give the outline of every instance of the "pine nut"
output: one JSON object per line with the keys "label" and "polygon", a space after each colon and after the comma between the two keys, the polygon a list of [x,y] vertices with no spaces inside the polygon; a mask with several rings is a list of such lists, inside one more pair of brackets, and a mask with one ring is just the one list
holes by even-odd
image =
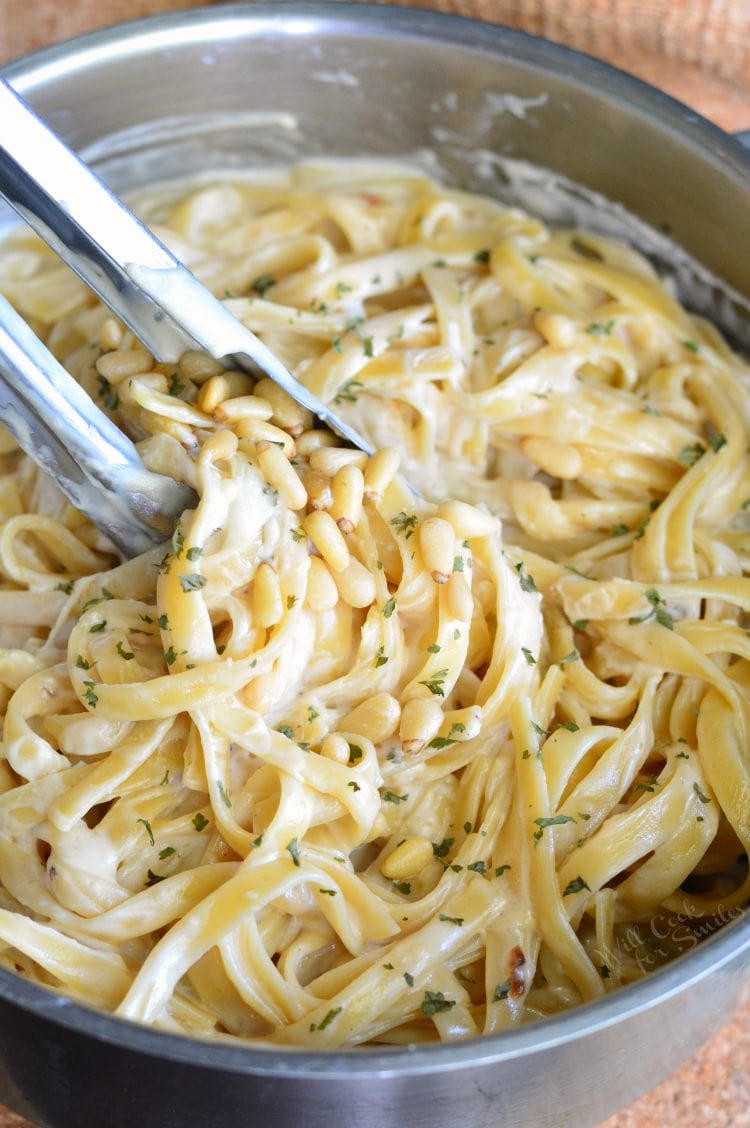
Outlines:
{"label": "pine nut", "polygon": [[397,730],[401,714],[400,703],[389,693],[379,693],[357,705],[339,724],[341,731],[358,733],[376,744],[392,736]]}
{"label": "pine nut", "polygon": [[178,363],[178,367],[182,376],[197,384],[202,384],[212,376],[221,374],[224,370],[224,366],[218,361],[204,352],[195,350],[189,350],[182,355]]}
{"label": "pine nut", "polygon": [[267,674],[259,675],[243,687],[239,694],[240,698],[244,705],[262,715],[266,714],[273,706],[280,696],[283,688],[282,680],[275,670]]}
{"label": "pine nut", "polygon": [[335,522],[328,512],[321,510],[316,510],[306,516],[303,520],[305,530],[322,557],[331,569],[336,572],[343,570],[349,564],[350,554],[344,538]]}
{"label": "pine nut", "polygon": [[331,484],[329,479],[318,471],[310,471],[304,475],[304,482],[307,493],[309,506],[313,510],[319,510],[328,509],[332,501]]}
{"label": "pine nut", "polygon": [[377,592],[375,581],[371,573],[355,557],[351,557],[350,561],[346,568],[336,572],[333,577],[340,595],[344,602],[354,608],[367,608],[374,602]]}
{"label": "pine nut", "polygon": [[425,520],[420,527],[419,532],[420,545],[425,565],[435,583],[442,584],[447,583],[452,573],[455,555],[455,533],[449,522],[439,517],[432,517]]}
{"label": "pine nut", "polygon": [[348,765],[350,757],[350,751],[349,744],[343,736],[339,733],[329,733],[323,739],[321,743],[320,750],[321,755],[329,759],[339,763]]}
{"label": "pine nut", "polygon": [[341,532],[347,535],[354,531],[359,521],[361,514],[364,489],[364,480],[362,472],[356,465],[350,463],[343,466],[338,470],[331,485],[332,498],[330,513],[336,522]]}
{"label": "pine nut", "polygon": [[303,432],[296,440],[297,450],[300,456],[307,458],[315,451],[323,447],[329,447],[336,446],[339,442],[338,438],[329,431],[322,429],[311,429]]}
{"label": "pine nut", "polygon": [[[251,395],[253,390],[253,380],[247,373],[236,371],[228,371],[208,378],[201,387],[197,397],[197,406],[207,414],[211,414],[226,400],[238,397],[243,397]],[[270,419],[270,405],[267,405],[269,414],[261,417]]]}
{"label": "pine nut", "polygon": [[99,338],[99,342],[102,349],[109,351],[117,349],[123,340],[123,330],[121,325],[112,317],[107,317],[100,328]]}
{"label": "pine nut", "polygon": [[428,839],[422,836],[414,836],[401,843],[396,848],[381,865],[381,872],[388,880],[397,880],[417,876],[431,861],[434,854],[432,844]]}
{"label": "pine nut", "polygon": [[554,477],[571,480],[578,477],[582,468],[582,461],[579,451],[573,446],[553,440],[534,436],[528,436],[521,440],[520,446],[524,454],[542,470]]}
{"label": "pine nut", "polygon": [[308,578],[306,600],[311,609],[317,612],[329,610],[335,606],[339,599],[339,591],[331,573],[322,559],[317,556],[311,556]]}
{"label": "pine nut", "polygon": [[240,440],[255,442],[268,441],[280,445],[286,457],[290,459],[295,456],[296,448],[293,439],[284,431],[267,421],[256,418],[247,417],[239,419],[233,426]]}
{"label": "pine nut", "polygon": [[307,491],[297,475],[294,468],[279,447],[269,441],[261,441],[255,446],[260,468],[269,485],[277,491],[283,504],[293,510],[303,509],[307,502]]}
{"label": "pine nut", "polygon": [[376,501],[382,496],[398,470],[401,460],[398,451],[391,448],[381,448],[369,460],[364,470],[364,476],[365,496]]}
{"label": "pine nut", "polygon": [[[236,422],[244,419],[267,421],[272,417],[272,409],[268,401],[254,395],[241,395],[231,398],[223,398],[213,412],[213,417],[218,423]],[[224,376],[213,378],[220,382],[225,380]]]}
{"label": "pine nut", "polygon": [[260,628],[271,628],[281,621],[284,611],[282,595],[278,576],[269,563],[263,562],[258,567],[253,581],[252,604],[254,621]]}
{"label": "pine nut", "polygon": [[266,399],[273,409],[273,422],[295,438],[313,425],[313,417],[311,412],[300,405],[282,388],[270,378],[262,378],[256,386],[256,394]]}
{"label": "pine nut", "polygon": [[321,447],[311,453],[309,460],[311,468],[333,478],[344,466],[353,465],[362,470],[367,462],[367,456],[364,452],[348,448],[336,447]]}
{"label": "pine nut", "polygon": [[537,331],[554,348],[564,350],[570,349],[575,343],[577,335],[577,330],[573,321],[566,316],[548,311],[538,310],[532,317],[532,324]]}
{"label": "pine nut", "polygon": [[144,350],[130,350],[121,352],[115,351],[107,353],[99,357],[96,362],[97,372],[105,379],[114,384],[140,374],[150,372],[154,366],[154,358]]}
{"label": "pine nut", "polygon": [[231,458],[237,452],[238,441],[236,435],[231,430],[222,430],[216,432],[208,438],[201,448],[199,460],[219,460]]}
{"label": "pine nut", "polygon": [[474,602],[470,587],[461,573],[453,572],[444,588],[446,604],[449,614],[454,618],[466,622],[470,622],[473,614]]}
{"label": "pine nut", "polygon": [[410,755],[420,752],[438,733],[444,720],[443,710],[435,700],[415,696],[405,703],[402,710],[399,733],[404,753]]}
{"label": "pine nut", "polygon": [[440,504],[437,510],[437,516],[449,522],[460,539],[468,539],[484,536],[496,531],[500,528],[500,523],[496,517],[467,503],[460,501],[451,500]]}

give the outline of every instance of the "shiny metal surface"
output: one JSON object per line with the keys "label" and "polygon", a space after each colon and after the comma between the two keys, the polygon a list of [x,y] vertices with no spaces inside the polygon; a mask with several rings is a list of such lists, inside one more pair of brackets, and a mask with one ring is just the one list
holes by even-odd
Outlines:
{"label": "shiny metal surface", "polygon": [[159,361],[176,362],[187,349],[201,349],[234,365],[271,376],[286,392],[351,443],[372,454],[372,447],[333,411],[295,379],[267,347],[222,306],[93,173],[32,111],[7,82],[0,78],[0,192],[25,221],[59,254],[127,325]]}
{"label": "shiny metal surface", "polygon": [[0,296],[0,418],[23,448],[57,483],[73,504],[103,530],[126,558],[162,542],[171,535],[176,517],[196,499],[193,491],[164,476],[146,471],[132,442],[100,411],[77,382],[68,374],[5,299]]}
{"label": "shiny metal surface", "polygon": [[[517,33],[432,13],[344,4],[222,5],[102,32],[17,64],[8,73],[17,89],[122,192],[178,173],[198,174],[209,166],[254,167],[315,155],[385,155],[422,163],[449,180],[543,212],[548,203],[526,161],[583,185],[565,192],[546,219],[585,202],[592,227],[609,223],[620,203],[655,229],[624,225],[656,248],[661,225],[733,290],[716,295],[710,278],[695,289],[696,303],[733,328],[746,328],[750,281],[750,161],[738,144],[682,106],[605,65]],[[8,974],[0,974],[0,1049],[5,1069],[0,1097],[52,1128],[88,1128],[101,1122],[105,1106],[107,1128],[164,1128],[245,1126],[249,1128],[426,1128],[594,1125],[669,1074],[723,1022],[750,979],[750,916],[739,917],[665,969],[602,1001],[519,1030],[456,1045],[311,1054],[208,1045],[125,1024],[52,996]]]}

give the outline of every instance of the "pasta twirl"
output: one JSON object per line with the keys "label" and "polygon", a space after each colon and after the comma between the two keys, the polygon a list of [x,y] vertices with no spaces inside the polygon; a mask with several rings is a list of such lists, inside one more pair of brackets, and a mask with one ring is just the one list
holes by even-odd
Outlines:
{"label": "pasta twirl", "polygon": [[41,983],[130,1019],[199,1036],[318,1048],[465,1038],[552,1014],[638,979],[747,904],[750,833],[750,725],[748,371],[712,327],[681,307],[636,252],[601,238],[547,229],[532,217],[392,167],[332,163],[154,193],[140,202],[146,221],[307,386],[335,406],[379,448],[373,459],[344,448],[269,381],[230,371],[198,353],[161,365],[26,231],[15,232],[0,251],[0,285],[91,395],[136,441],[146,465],[191,484],[200,498],[163,549],[120,564],[106,541],[4,437],[0,497],[0,692],[3,720],[0,772],[0,962]]}

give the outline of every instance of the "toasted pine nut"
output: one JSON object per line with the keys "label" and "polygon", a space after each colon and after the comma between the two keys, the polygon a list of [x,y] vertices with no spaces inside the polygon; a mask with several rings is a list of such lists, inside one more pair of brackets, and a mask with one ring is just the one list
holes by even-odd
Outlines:
{"label": "toasted pine nut", "polygon": [[278,576],[270,564],[264,562],[259,565],[254,578],[252,596],[252,604],[254,620],[258,626],[265,628],[271,627],[279,623],[283,616],[284,608],[281,590]]}
{"label": "toasted pine nut", "polygon": [[269,378],[262,378],[256,386],[256,394],[267,400],[273,409],[273,422],[295,438],[313,425],[313,417],[311,412],[300,405],[282,388],[274,381]]}
{"label": "toasted pine nut", "polygon": [[349,764],[350,752],[349,744],[343,736],[339,733],[329,733],[323,738],[320,748],[321,755],[342,764]]}
{"label": "toasted pine nut", "polygon": [[419,532],[420,545],[425,565],[435,582],[439,584],[446,584],[452,572],[455,555],[455,533],[449,522],[439,517],[432,517],[425,520],[420,527]]}
{"label": "toasted pine nut", "polygon": [[202,445],[199,460],[218,460],[231,458],[237,452],[238,441],[236,435],[231,430],[223,430],[213,433]]}
{"label": "toasted pine nut", "polygon": [[352,465],[363,469],[367,462],[367,456],[364,452],[348,448],[336,447],[321,447],[311,453],[309,459],[311,468],[325,474],[329,477],[333,478],[343,466]]}
{"label": "toasted pine nut", "polygon": [[342,731],[358,733],[375,743],[387,739],[395,733],[398,727],[402,709],[396,698],[387,693],[379,693],[363,701],[357,706],[340,722],[339,727]]}
{"label": "toasted pine nut", "polygon": [[344,538],[335,522],[328,512],[321,510],[317,510],[308,514],[303,520],[303,525],[308,535],[330,568],[334,571],[340,571],[347,567],[350,560],[350,554]]}
{"label": "toasted pine nut", "polygon": [[474,601],[470,587],[463,575],[457,572],[453,572],[444,588],[447,610],[451,616],[464,622],[470,622],[473,614]]}
{"label": "toasted pine nut", "polygon": [[[269,420],[272,415],[271,405],[266,400],[254,395],[240,395],[232,398],[224,398],[213,411],[213,417],[218,423],[234,422],[247,419],[265,421]],[[216,381],[223,381],[225,377],[215,377]]]}
{"label": "toasted pine nut", "polygon": [[340,530],[346,535],[354,531],[359,521],[361,514],[364,489],[364,481],[362,471],[355,465],[350,463],[343,466],[337,471],[331,486],[332,496],[330,511]]}
{"label": "toasted pine nut", "polygon": [[398,470],[401,461],[399,453],[391,448],[381,448],[369,460],[364,470],[364,476],[365,496],[372,499],[378,499],[382,496]]}
{"label": "toasted pine nut", "polygon": [[421,697],[413,697],[405,703],[402,710],[399,732],[404,754],[415,754],[421,751],[438,733],[444,718],[440,705],[434,700]]}
{"label": "toasted pine nut", "polygon": [[330,506],[332,499],[331,484],[329,478],[317,471],[309,471],[304,478],[304,482],[311,510],[319,510],[326,509]]}
{"label": "toasted pine nut", "polygon": [[368,607],[374,602],[377,593],[375,581],[371,573],[355,557],[351,557],[350,561],[346,568],[334,573],[333,577],[341,597],[345,603],[354,608],[363,608]]}
{"label": "toasted pine nut", "polygon": [[400,843],[382,864],[380,868],[383,876],[390,880],[400,880],[418,875],[430,862],[434,854],[432,844],[428,839],[422,836],[414,836]]}
{"label": "toasted pine nut", "polygon": [[182,355],[178,363],[178,367],[182,376],[197,384],[202,384],[211,377],[223,373],[225,367],[218,361],[204,352],[196,350],[189,350]]}
{"label": "toasted pine nut", "polygon": [[340,440],[328,430],[320,429],[305,430],[296,440],[298,453],[303,457],[308,458],[313,452],[323,447],[330,447],[337,446]]}
{"label": "toasted pine nut", "polygon": [[280,697],[283,687],[283,681],[276,671],[271,671],[270,673],[259,675],[241,689],[238,696],[246,706],[262,715],[268,712]]}
{"label": "toasted pine nut", "polygon": [[437,516],[449,522],[453,528],[456,536],[462,539],[468,539],[484,536],[499,529],[500,523],[496,517],[472,505],[461,501],[452,500],[439,504],[437,511]]}
{"label": "toasted pine nut", "polygon": [[286,457],[290,459],[295,456],[296,450],[294,440],[284,431],[269,422],[257,418],[245,417],[237,421],[233,426],[240,439],[257,443],[263,441],[273,442],[281,446]]}
{"label": "toasted pine nut", "polygon": [[[201,387],[197,397],[197,406],[208,414],[212,414],[223,401],[236,397],[244,397],[252,394],[253,388],[253,380],[247,373],[236,371],[226,371],[214,376],[209,377]],[[267,415],[262,418],[271,418]]]}
{"label": "toasted pine nut", "polygon": [[566,350],[572,347],[575,342],[577,334],[576,326],[571,319],[563,315],[549,311],[537,310],[532,317],[532,323],[534,327],[546,340],[553,348]]}
{"label": "toasted pine nut", "polygon": [[337,585],[330,571],[322,559],[316,556],[311,556],[308,578],[306,600],[311,609],[315,612],[329,610],[337,604],[339,597]]}
{"label": "toasted pine nut", "polygon": [[256,447],[258,461],[262,472],[270,486],[277,491],[283,504],[293,510],[303,509],[307,502],[307,493],[303,484],[297,475],[293,467],[280,448],[273,443],[261,440]]}
{"label": "toasted pine nut", "polygon": [[123,340],[123,330],[121,325],[112,317],[107,317],[100,328],[99,337],[99,342],[102,349],[109,351],[117,349]]}
{"label": "toasted pine nut", "polygon": [[112,383],[116,384],[123,380],[153,370],[154,360],[150,354],[143,350],[130,350],[128,351],[115,351],[107,353],[99,357],[96,362],[96,368],[99,374]]}
{"label": "toasted pine nut", "polygon": [[579,451],[573,446],[542,437],[528,436],[521,440],[520,446],[524,454],[542,470],[554,477],[571,480],[576,478],[581,473],[582,461]]}

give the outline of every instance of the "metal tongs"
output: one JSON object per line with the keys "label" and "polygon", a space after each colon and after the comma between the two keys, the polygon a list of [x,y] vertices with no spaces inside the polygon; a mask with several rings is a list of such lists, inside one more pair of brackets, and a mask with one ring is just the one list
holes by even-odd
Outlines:
{"label": "metal tongs", "polygon": [[[4,80],[0,79],[0,194],[125,323],[159,362],[176,362],[186,350],[203,350],[230,366],[267,374],[295,399],[352,444],[372,454],[366,441],[293,377],[273,353],[202,286],[95,175],[33,112]],[[0,419],[23,449],[51,475],[72,502],[109,536],[126,558],[163,541],[171,533],[176,517],[196,500],[190,488],[145,469],[134,446],[65,371],[5,299],[0,296]]]}

